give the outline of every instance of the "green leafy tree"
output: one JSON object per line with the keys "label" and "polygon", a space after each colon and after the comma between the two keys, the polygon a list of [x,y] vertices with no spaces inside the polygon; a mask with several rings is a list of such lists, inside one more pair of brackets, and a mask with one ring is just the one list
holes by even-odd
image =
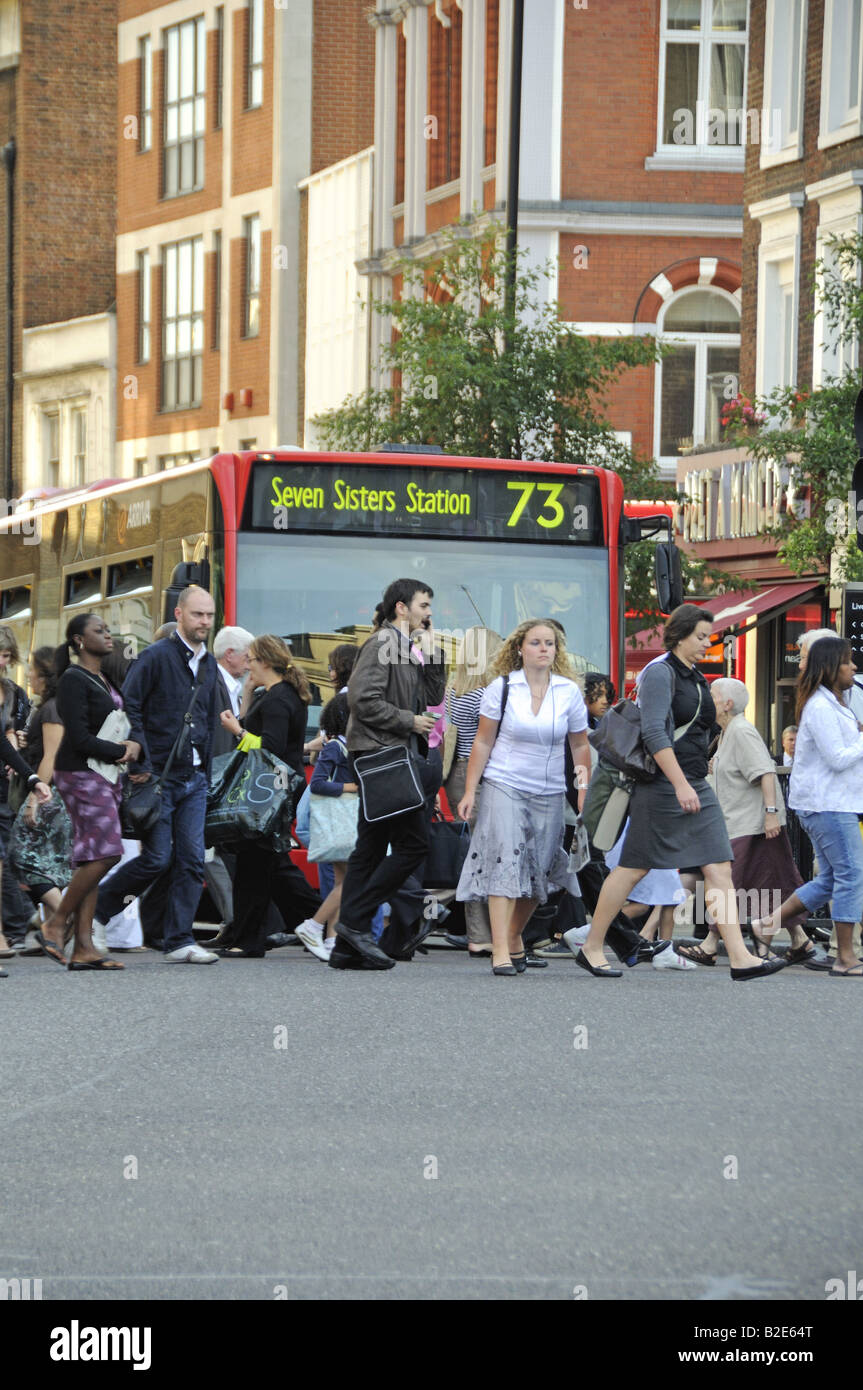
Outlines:
{"label": "green leafy tree", "polygon": [[[547,299],[548,270],[527,266],[522,254],[516,253],[515,290],[509,304],[503,293],[509,257],[498,238],[475,239],[458,229],[447,236],[431,265],[405,260],[400,263],[403,286],[401,299],[370,302],[372,311],[391,319],[394,334],[383,348],[380,366],[393,374],[391,387],[369,389],[313,420],[324,448],[367,452],[386,442],[439,445],[445,453],[476,457],[562,462],[611,468],[621,477],[628,499],[674,498],[674,490],[660,481],[655,461],[640,458],[616,436],[603,411],[608,390],[629,369],[654,363],[660,351],[652,337],[592,338],[575,333],[561,320],[559,306]],[[656,612],[651,578],[653,542],[627,547],[627,605],[648,616]],[[704,568],[686,560],[687,576],[699,582]]]}

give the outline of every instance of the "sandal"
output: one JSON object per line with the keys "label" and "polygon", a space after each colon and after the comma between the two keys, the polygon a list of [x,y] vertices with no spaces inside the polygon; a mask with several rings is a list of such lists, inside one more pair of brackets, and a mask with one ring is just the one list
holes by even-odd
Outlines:
{"label": "sandal", "polygon": [[785,959],[787,965],[792,965],[805,963],[817,957],[818,953],[817,949],[808,940],[805,944],[795,948],[789,948],[786,952]]}
{"label": "sandal", "polygon": [[34,933],[35,937],[43,952],[53,960],[65,967],[67,962],[63,949],[54,942],[45,937],[40,929],[36,929]]}
{"label": "sandal", "polygon": [[104,971],[109,970],[116,971],[125,969],[125,966],[108,958],[102,958],[92,961],[79,961],[69,960],[67,968],[70,971]]}
{"label": "sandal", "polygon": [[709,966],[715,966],[716,963],[717,953],[711,953],[704,951],[700,945],[690,946],[683,945],[676,948],[677,954],[700,965]]}

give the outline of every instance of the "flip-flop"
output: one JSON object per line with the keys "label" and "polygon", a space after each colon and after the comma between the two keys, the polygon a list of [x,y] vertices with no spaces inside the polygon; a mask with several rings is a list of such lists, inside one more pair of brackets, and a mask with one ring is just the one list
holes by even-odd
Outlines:
{"label": "flip-flop", "polygon": [[63,949],[47,939],[39,929],[36,929],[34,934],[44,953],[61,965],[66,966],[67,962]]}
{"label": "flip-flop", "polygon": [[83,962],[69,961],[67,969],[71,971],[82,971],[123,970],[125,966],[108,958],[102,958],[98,960]]}
{"label": "flip-flop", "polygon": [[857,965],[850,967],[846,970],[841,970],[834,968],[829,971],[829,975],[833,977],[845,977],[863,979],[863,971],[859,974],[853,973],[858,970],[860,963]]}

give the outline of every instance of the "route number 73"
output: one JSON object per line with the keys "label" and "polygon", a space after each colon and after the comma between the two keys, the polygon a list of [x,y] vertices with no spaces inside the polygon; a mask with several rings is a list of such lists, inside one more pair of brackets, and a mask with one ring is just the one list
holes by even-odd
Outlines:
{"label": "route number 73", "polygon": [[541,494],[546,494],[539,514],[536,519],[539,525],[548,529],[554,529],[564,523],[565,511],[559,500],[564,483],[544,483],[509,481],[506,488],[521,493],[506,525],[511,528],[517,525],[531,496],[535,490]]}

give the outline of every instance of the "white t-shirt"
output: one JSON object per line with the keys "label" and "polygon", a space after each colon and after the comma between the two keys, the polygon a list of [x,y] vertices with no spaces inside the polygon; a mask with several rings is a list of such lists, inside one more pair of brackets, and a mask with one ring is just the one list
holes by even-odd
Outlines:
{"label": "white t-shirt", "polygon": [[[588,726],[587,710],[581,692],[572,680],[552,673],[538,716],[532,713],[530,690],[523,670],[510,673],[507,704],[484,775],[489,780],[533,795],[553,795],[565,792],[565,761],[564,746],[568,733],[585,731]],[[484,691],[479,714],[495,721],[500,719],[503,678],[498,676]]]}

